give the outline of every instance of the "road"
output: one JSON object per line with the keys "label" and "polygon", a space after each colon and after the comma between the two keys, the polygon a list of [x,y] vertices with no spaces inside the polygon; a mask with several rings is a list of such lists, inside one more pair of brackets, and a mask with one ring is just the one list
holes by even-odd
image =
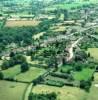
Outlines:
{"label": "road", "polygon": [[84,38],[82,37],[80,38],[74,42],[68,50],[69,54],[69,58],[68,56],[67,61],[69,61],[73,58],[74,54],[73,50],[74,48],[75,47],[76,47],[79,42]]}

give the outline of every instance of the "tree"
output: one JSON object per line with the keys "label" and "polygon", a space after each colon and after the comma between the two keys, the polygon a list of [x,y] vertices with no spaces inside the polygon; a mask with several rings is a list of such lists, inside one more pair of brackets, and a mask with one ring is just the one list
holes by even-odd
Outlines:
{"label": "tree", "polygon": [[13,53],[12,51],[10,54],[10,57],[14,57],[15,55],[14,51]]}
{"label": "tree", "polygon": [[20,54],[16,54],[13,58],[13,59],[15,62],[15,64],[21,64],[25,62],[26,62],[26,58],[22,55]]}
{"label": "tree", "polygon": [[0,79],[2,80],[4,77],[3,73],[1,71],[0,73]]}
{"label": "tree", "polygon": [[9,62],[10,61],[6,60],[2,63],[1,68],[3,70],[8,69],[10,66]]}
{"label": "tree", "polygon": [[75,71],[81,71],[82,69],[82,64],[80,63],[76,63],[75,66]]}
{"label": "tree", "polygon": [[85,89],[88,93],[91,85],[91,80],[86,80],[88,81],[81,80],[80,83],[80,88]]}
{"label": "tree", "polygon": [[27,62],[25,62],[21,64],[21,72],[25,72],[29,70],[29,66]]}
{"label": "tree", "polygon": [[68,18],[68,10],[64,9],[63,11],[64,15],[64,20],[67,20]]}
{"label": "tree", "polygon": [[62,62],[64,66],[66,64],[66,60],[64,55],[62,58]]}

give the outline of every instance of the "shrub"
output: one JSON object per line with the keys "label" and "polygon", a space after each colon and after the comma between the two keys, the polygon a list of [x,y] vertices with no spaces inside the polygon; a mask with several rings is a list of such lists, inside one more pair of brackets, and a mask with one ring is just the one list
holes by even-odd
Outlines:
{"label": "shrub", "polygon": [[64,82],[51,80],[47,80],[46,83],[48,85],[61,87],[64,86]]}
{"label": "shrub", "polygon": [[54,92],[53,93],[45,94],[36,94],[30,93],[30,96],[29,94],[28,100],[56,100],[57,96]]}
{"label": "shrub", "polygon": [[1,81],[4,77],[3,73],[1,71],[0,73],[0,79]]}
{"label": "shrub", "polygon": [[61,73],[51,73],[50,72],[51,76],[58,77],[66,79],[69,77],[69,74],[63,73],[65,74]]}
{"label": "shrub", "polygon": [[91,80],[86,81],[82,80],[81,82],[80,80],[80,88],[85,89],[88,93],[91,85]]}
{"label": "shrub", "polygon": [[29,66],[27,62],[25,62],[21,64],[21,72],[25,72],[29,70]]}

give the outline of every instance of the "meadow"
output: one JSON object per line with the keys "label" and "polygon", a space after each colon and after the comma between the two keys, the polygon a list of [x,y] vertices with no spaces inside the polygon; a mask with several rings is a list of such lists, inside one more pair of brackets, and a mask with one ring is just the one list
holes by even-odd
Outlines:
{"label": "meadow", "polygon": [[59,8],[64,9],[69,9],[81,7],[85,5],[94,4],[98,3],[98,1],[96,0],[85,1],[81,0],[82,1],[79,0],[79,1],[72,3],[66,3],[66,0],[64,3],[60,4],[55,4],[51,6],[50,6],[47,8],[45,9],[49,11],[50,9],[50,11],[56,9],[57,8],[61,9]]}
{"label": "meadow", "polygon": [[74,79],[79,81],[83,80],[87,80],[91,78],[94,72],[95,71],[89,68],[84,68],[82,71],[78,72],[74,72],[73,75]]}
{"label": "meadow", "polygon": [[45,71],[45,69],[33,67],[29,69],[29,71],[22,73],[21,73],[15,77],[15,81],[16,80],[24,82],[30,82],[37,78],[38,76],[42,75]]}
{"label": "meadow", "polygon": [[21,73],[20,65],[17,65],[13,67],[6,70],[3,70],[2,72],[4,76],[4,78],[14,78],[17,74]]}
{"label": "meadow", "polygon": [[90,54],[95,60],[96,61],[98,61],[98,48],[88,48],[88,51]]}
{"label": "meadow", "polygon": [[27,84],[14,82],[2,81],[0,79],[0,100],[22,100],[24,95],[25,90],[27,86]]}
{"label": "meadow", "polygon": [[98,100],[98,87],[95,86],[95,84],[98,84],[98,73],[95,73],[94,77],[94,81],[91,87],[90,92],[88,95],[88,96],[87,100]]}
{"label": "meadow", "polygon": [[44,93],[42,94],[54,92],[57,94],[57,100],[85,100],[86,96],[86,92],[76,87],[71,87],[65,86],[61,88],[62,87],[57,87],[45,85],[38,85],[34,87],[32,91],[32,92],[36,94],[40,94]]}

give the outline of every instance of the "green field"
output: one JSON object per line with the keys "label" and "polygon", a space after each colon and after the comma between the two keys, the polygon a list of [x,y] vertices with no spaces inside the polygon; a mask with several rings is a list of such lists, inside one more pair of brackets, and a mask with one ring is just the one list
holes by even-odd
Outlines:
{"label": "green field", "polygon": [[88,51],[93,58],[97,61],[98,61],[98,48],[89,48]]}
{"label": "green field", "polygon": [[66,66],[62,66],[59,70],[60,70],[64,73],[65,73],[72,69],[72,66],[68,65],[64,65]]}
{"label": "green field", "polygon": [[0,100],[22,100],[23,98],[24,92],[27,86],[27,84],[21,83],[12,82],[4,81],[0,81]]}
{"label": "green field", "polygon": [[82,71],[78,72],[74,72],[73,75],[74,79],[77,80],[81,81],[82,80],[87,80],[91,78],[93,74],[94,70],[93,70],[89,68],[84,68]]}
{"label": "green field", "polygon": [[98,73],[95,73],[94,78],[95,76],[94,81],[90,90],[90,93],[88,95],[88,99],[86,100],[98,100],[98,87],[95,86],[95,84],[98,84]]}
{"label": "green field", "polygon": [[58,87],[49,86],[45,85],[38,85],[34,87],[32,91],[32,92],[36,94],[40,94],[45,93],[43,94],[48,93],[55,92],[57,95],[57,100],[85,100],[86,96],[86,92],[80,89],[75,87],[71,87],[65,86],[61,88],[60,86],[60,88]]}
{"label": "green field", "polygon": [[40,68],[39,68],[34,67],[30,68],[30,70],[24,73],[22,73],[16,76],[15,79],[19,81],[28,82],[30,82],[35,79],[39,76],[43,74],[45,71],[44,69]]}
{"label": "green field", "polygon": [[61,4],[54,4],[54,5],[47,8],[46,10],[53,10],[57,8],[64,9],[69,9],[73,8],[82,7],[84,5],[94,4],[98,3],[98,1],[96,0],[85,1],[81,0],[82,1],[79,0],[79,1],[72,3],[67,3],[65,2]]}
{"label": "green field", "polygon": [[4,78],[14,78],[17,74],[21,73],[20,65],[16,65],[18,66],[15,66],[6,70],[2,71],[3,75],[4,73]]}

